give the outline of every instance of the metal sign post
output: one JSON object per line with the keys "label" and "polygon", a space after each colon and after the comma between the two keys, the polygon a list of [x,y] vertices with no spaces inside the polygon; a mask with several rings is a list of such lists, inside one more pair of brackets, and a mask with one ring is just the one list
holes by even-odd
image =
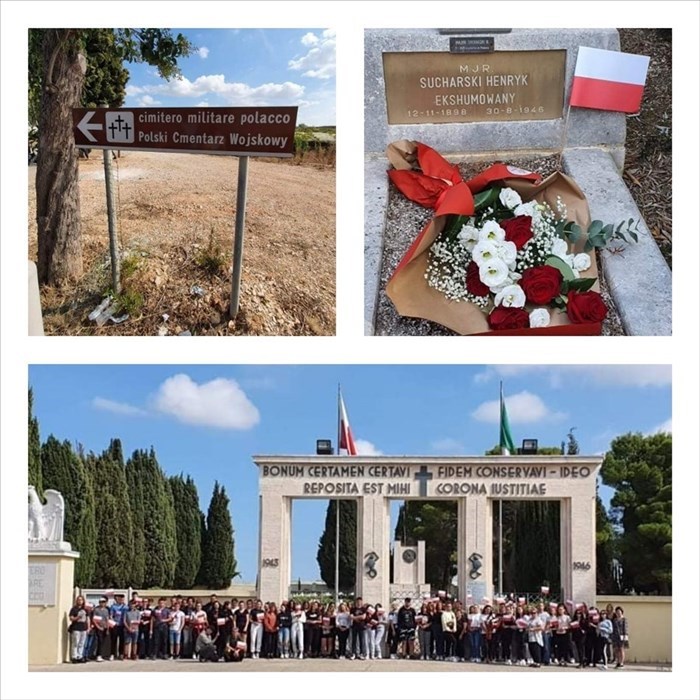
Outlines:
{"label": "metal sign post", "polygon": [[148,108],[121,108],[73,109],[74,140],[77,147],[104,149],[105,177],[107,184],[107,205],[110,218],[110,251],[112,258],[113,283],[115,294],[120,291],[119,258],[113,219],[114,207],[111,191],[111,150],[201,153],[239,156],[239,162],[230,305],[229,311],[231,319],[235,319],[239,309],[249,156],[293,157],[295,148],[294,139],[298,107],[259,107]]}
{"label": "metal sign post", "polygon": [[107,207],[109,240],[111,267],[112,273],[112,286],[113,294],[117,295],[121,292],[120,269],[120,260],[116,229],[116,215],[114,203],[113,174],[113,151],[106,149],[103,152]]}
{"label": "metal sign post", "polygon": [[235,224],[233,254],[232,282],[229,313],[232,320],[236,318],[239,308],[241,274],[242,266],[246,204],[247,194],[248,156],[239,157]]}

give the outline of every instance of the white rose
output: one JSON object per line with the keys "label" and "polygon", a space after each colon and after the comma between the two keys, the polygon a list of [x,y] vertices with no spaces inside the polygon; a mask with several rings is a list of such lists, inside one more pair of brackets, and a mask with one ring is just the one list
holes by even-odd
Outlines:
{"label": "white rose", "polygon": [[483,225],[478,236],[480,241],[501,241],[505,240],[505,230],[501,228],[497,222],[488,219]]}
{"label": "white rose", "polygon": [[475,227],[469,224],[465,224],[462,228],[457,237],[462,241],[479,241],[479,230]]}
{"label": "white rose", "polygon": [[519,194],[514,190],[510,188],[503,188],[499,194],[499,200],[506,208],[511,209],[515,209],[518,205],[522,204],[522,200]]}
{"label": "white rose", "polygon": [[537,212],[536,208],[537,206],[536,202],[531,202],[520,204],[514,209],[515,216],[529,216],[534,217]]}
{"label": "white rose", "polygon": [[550,315],[548,310],[544,308],[536,308],[529,314],[530,328],[546,327],[550,325]]}
{"label": "white rose", "polygon": [[496,306],[512,307],[519,308],[524,307],[526,299],[525,294],[521,287],[518,285],[508,285],[496,294],[494,302]]}
{"label": "white rose", "polygon": [[585,253],[580,253],[573,256],[572,267],[575,271],[584,271],[590,268],[591,264],[591,260],[589,255]]}
{"label": "white rose", "polygon": [[503,261],[497,258],[494,258],[479,265],[479,273],[481,281],[490,288],[500,285],[508,278],[509,269]]}
{"label": "white rose", "polygon": [[493,259],[498,258],[498,250],[496,246],[493,242],[486,240],[481,240],[473,247],[472,256],[474,260],[479,266]]}
{"label": "white rose", "polygon": [[580,274],[578,270],[574,268],[574,264],[575,256],[574,254],[568,254],[564,259],[571,269],[573,273],[574,278],[579,278]]}
{"label": "white rose", "polygon": [[496,246],[498,257],[503,260],[509,267],[515,263],[517,254],[517,248],[514,242],[508,241],[500,241],[495,244]]}
{"label": "white rose", "polygon": [[568,249],[568,245],[566,241],[560,238],[555,238],[552,244],[551,254],[560,258],[567,261]]}

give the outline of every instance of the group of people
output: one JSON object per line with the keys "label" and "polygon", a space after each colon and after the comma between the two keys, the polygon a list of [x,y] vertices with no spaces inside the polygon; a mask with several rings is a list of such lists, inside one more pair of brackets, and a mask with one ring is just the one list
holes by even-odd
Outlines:
{"label": "group of people", "polygon": [[134,592],[127,604],[124,595],[115,594],[111,603],[104,595],[94,607],[78,596],[68,615],[72,663],[113,660],[197,658],[201,661],[257,659],[324,658],[357,659],[410,658],[528,666],[552,665],[607,668],[614,660],[616,669],[623,667],[629,642],[628,625],[622,607],[599,609],[571,602],[526,604],[525,599],[499,599],[496,604],[464,605],[445,596],[416,604],[409,597],[387,610],[380,604],[366,604],[361,598],[339,604],[289,600],[277,604],[254,599],[220,601],[215,594],[204,604],[191,597],[175,596],[152,601]]}

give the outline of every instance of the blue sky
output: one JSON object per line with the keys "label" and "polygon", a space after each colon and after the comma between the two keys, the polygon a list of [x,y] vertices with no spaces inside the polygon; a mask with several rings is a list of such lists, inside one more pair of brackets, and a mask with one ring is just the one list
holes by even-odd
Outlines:
{"label": "blue sky", "polygon": [[[337,441],[337,386],[340,381],[352,429],[361,453],[394,455],[479,455],[498,443],[498,383],[502,379],[515,445],[526,437],[538,438],[541,445],[559,445],[573,425],[583,454],[599,454],[607,449],[612,438],[629,431],[647,433],[671,429],[671,367],[666,365],[521,366],[303,365],[188,366],[166,365],[31,365],[29,374],[42,441],[51,433],[96,452],[105,449],[113,436],[121,438],[126,456],[136,449],[153,447],[166,474],[190,473],[198,486],[202,510],[206,511],[215,479],[224,485],[230,497],[238,563],[244,581],[253,582],[256,576],[258,525],[257,469],[250,458],[255,454],[314,454],[316,438],[325,437]],[[317,579],[316,553],[328,502],[311,500],[294,503],[292,553],[292,578]]]}
{"label": "blue sky", "polygon": [[298,122],[310,125],[332,125],[336,123],[335,100],[335,31],[326,29],[172,29],[173,33],[183,33],[198,50],[192,55],[179,61],[183,79],[166,81],[158,76],[156,69],[146,64],[125,64],[131,74],[127,85],[125,107],[262,106],[299,106]]}

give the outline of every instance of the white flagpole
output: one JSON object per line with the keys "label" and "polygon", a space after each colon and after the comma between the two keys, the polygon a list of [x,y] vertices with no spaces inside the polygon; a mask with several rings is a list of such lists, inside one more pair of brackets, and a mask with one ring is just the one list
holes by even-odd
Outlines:
{"label": "white flagpole", "polygon": [[[503,539],[502,520],[503,514],[502,503],[502,499],[499,499],[499,518],[498,541],[498,558],[499,562],[498,577],[499,594],[502,595],[503,591]],[[500,385],[500,400],[499,423],[502,423],[503,417],[503,384],[501,380]],[[500,425],[499,434],[499,444],[501,441],[501,437],[502,425]],[[504,454],[505,450],[501,444],[501,453]]]}
{"label": "white flagpole", "polygon": [[[337,610],[339,602],[339,545],[340,541],[339,532],[340,528],[339,505],[340,501],[336,498],[336,522],[335,545],[335,576],[334,580],[335,584],[335,605]],[[340,409],[341,394],[340,384],[338,384],[338,431],[337,454],[340,455],[341,420]]]}

